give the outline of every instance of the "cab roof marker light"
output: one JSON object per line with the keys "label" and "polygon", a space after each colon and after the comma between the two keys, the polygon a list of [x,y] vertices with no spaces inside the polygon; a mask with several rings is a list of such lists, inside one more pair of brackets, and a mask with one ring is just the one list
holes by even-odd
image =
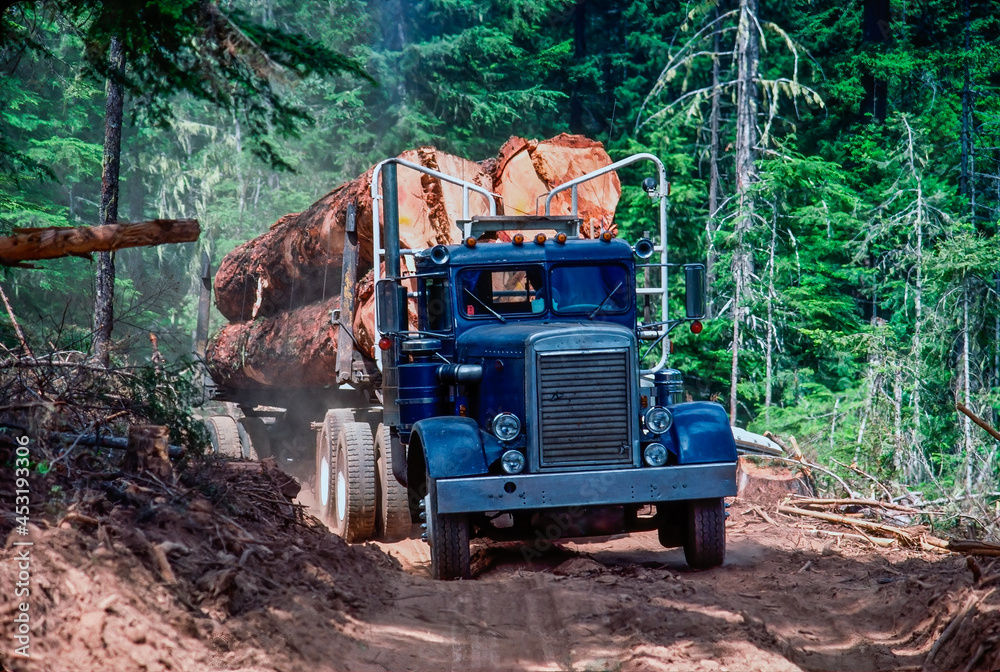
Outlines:
{"label": "cab roof marker light", "polygon": [[534,237],[534,242],[539,245],[544,245],[546,241],[547,237],[544,233],[539,233]]}
{"label": "cab roof marker light", "polygon": [[512,240],[513,244],[518,246],[522,245],[524,241],[524,237],[522,233],[518,233],[513,236]]}
{"label": "cab roof marker light", "polygon": [[567,236],[564,232],[559,232],[556,236],[556,242],[560,244],[565,244],[567,240]]}

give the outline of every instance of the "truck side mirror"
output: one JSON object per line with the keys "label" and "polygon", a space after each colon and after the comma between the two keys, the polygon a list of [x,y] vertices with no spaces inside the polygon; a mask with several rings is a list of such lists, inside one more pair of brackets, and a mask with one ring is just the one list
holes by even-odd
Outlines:
{"label": "truck side mirror", "polygon": [[397,284],[395,280],[387,279],[378,280],[375,293],[378,310],[378,321],[377,328],[380,333],[394,332],[397,328],[392,323],[394,300],[397,295]]}
{"label": "truck side mirror", "polygon": [[685,293],[686,319],[699,319],[705,317],[705,280],[706,270],[704,264],[688,264],[683,267],[685,274]]}

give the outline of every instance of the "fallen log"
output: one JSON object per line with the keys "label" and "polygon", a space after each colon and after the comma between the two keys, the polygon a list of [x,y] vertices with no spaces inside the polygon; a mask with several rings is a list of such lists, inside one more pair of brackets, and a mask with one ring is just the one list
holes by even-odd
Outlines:
{"label": "fallen log", "polygon": [[780,513],[809,517],[831,522],[847,525],[851,527],[869,529],[894,535],[909,543],[915,543],[915,536],[906,530],[898,527],[834,514],[797,508],[783,505],[779,505],[776,510]]}
{"label": "fallen log", "polygon": [[819,498],[797,497],[790,501],[798,506],[839,506],[852,505],[877,508],[911,514],[920,514],[921,512],[915,509],[894,503],[868,499],[858,499],[854,498],[838,499],[823,499]]}
{"label": "fallen log", "polygon": [[1000,557],[1000,545],[973,540],[947,540],[938,538],[931,535],[920,535],[918,540],[912,532],[899,527],[822,512],[781,505],[776,508],[778,512],[790,515],[798,515],[846,525],[857,528],[864,528],[892,534],[902,540],[912,543],[919,540],[921,547],[939,549],[963,554],[990,557]]}
{"label": "fallen log", "polygon": [[[324,301],[338,294],[348,206],[355,206],[360,270],[364,272],[372,266],[372,213],[370,188],[373,169],[363,175],[336,188],[304,211],[282,217],[266,233],[237,247],[223,259],[215,276],[216,305],[229,321],[242,321],[275,314],[318,301]],[[401,245],[405,248],[420,248],[459,241],[460,233],[454,222],[462,217],[462,188],[403,167],[397,173]],[[492,176],[479,164],[427,147],[402,153],[399,158],[436,170],[452,173],[492,190]],[[470,198],[470,216],[489,213],[488,205],[483,197],[473,194]]]}
{"label": "fallen log", "polygon": [[10,265],[25,261],[43,260],[68,256],[85,256],[95,252],[104,252],[127,248],[196,241],[201,233],[198,220],[188,219],[178,220],[158,219],[144,222],[111,224],[91,227],[65,227],[19,228],[14,230],[12,235],[0,237],[0,263]]}

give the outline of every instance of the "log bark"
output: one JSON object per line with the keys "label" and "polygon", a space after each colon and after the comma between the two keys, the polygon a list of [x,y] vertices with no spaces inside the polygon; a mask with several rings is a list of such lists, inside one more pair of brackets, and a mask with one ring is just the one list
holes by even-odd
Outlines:
{"label": "log bark", "polygon": [[[340,296],[270,316],[225,326],[209,342],[207,353],[208,367],[214,381],[221,387],[236,389],[268,387],[297,388],[324,387],[336,381],[338,368],[337,355],[340,328],[331,319],[332,311],[340,307]],[[353,331],[356,350],[368,359],[374,356],[374,306],[373,277],[370,273],[358,283]]]}
{"label": "log bark", "polygon": [[[286,311],[337,295],[348,203],[356,206],[360,267],[363,272],[372,266],[371,170],[329,193],[303,212],[284,216],[265,234],[240,246],[224,258],[215,277],[216,304],[229,321],[242,321]],[[579,136],[563,135],[544,141],[511,138],[500,151],[499,157],[477,163],[427,147],[405,152],[398,157],[467,180],[499,194],[504,215],[534,214],[537,198],[566,181],[612,163],[602,144]],[[456,222],[463,217],[462,188],[405,168],[398,171],[401,244],[406,249],[461,242]],[[622,190],[617,176],[612,174],[581,186],[577,208],[588,236],[591,230],[617,230],[612,219]],[[483,197],[471,193],[469,217],[488,214],[488,204]],[[571,195],[568,191],[554,198],[553,214],[571,213]]]}
{"label": "log bark", "polygon": [[[339,282],[348,204],[355,204],[360,266],[362,273],[372,267],[372,215],[370,187],[373,169],[363,175],[336,188],[303,212],[284,216],[262,235],[236,248],[223,259],[215,277],[216,303],[221,313],[231,321],[241,321],[263,316],[269,316],[317,301],[325,301],[339,293]],[[462,189],[403,167],[398,173],[401,244],[403,248],[422,248],[441,243],[457,242],[461,235],[454,222],[462,217]],[[438,151],[430,146],[402,153],[399,158],[464,178],[492,191],[491,163],[486,166]],[[489,213],[485,199],[473,194],[470,198],[470,216]]]}
{"label": "log bark", "polygon": [[173,220],[159,219],[144,222],[113,224],[91,227],[55,227],[15,229],[13,235],[0,237],[0,263],[6,264],[71,256],[86,255],[95,252],[105,252],[126,248],[196,241],[201,233],[197,220]]}

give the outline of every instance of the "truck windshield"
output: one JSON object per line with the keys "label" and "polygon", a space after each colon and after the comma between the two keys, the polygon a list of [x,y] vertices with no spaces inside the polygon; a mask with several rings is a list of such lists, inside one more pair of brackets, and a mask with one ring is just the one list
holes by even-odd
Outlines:
{"label": "truck windshield", "polygon": [[626,268],[618,263],[604,265],[560,265],[552,268],[550,282],[553,310],[559,314],[571,314],[620,313],[628,310],[631,304],[632,289]]}
{"label": "truck windshield", "polygon": [[543,289],[545,275],[542,265],[500,269],[495,268],[483,269],[465,269],[459,275],[457,296],[462,316],[470,319],[481,318],[503,319],[509,315],[524,315],[539,314],[545,312],[545,301]]}

